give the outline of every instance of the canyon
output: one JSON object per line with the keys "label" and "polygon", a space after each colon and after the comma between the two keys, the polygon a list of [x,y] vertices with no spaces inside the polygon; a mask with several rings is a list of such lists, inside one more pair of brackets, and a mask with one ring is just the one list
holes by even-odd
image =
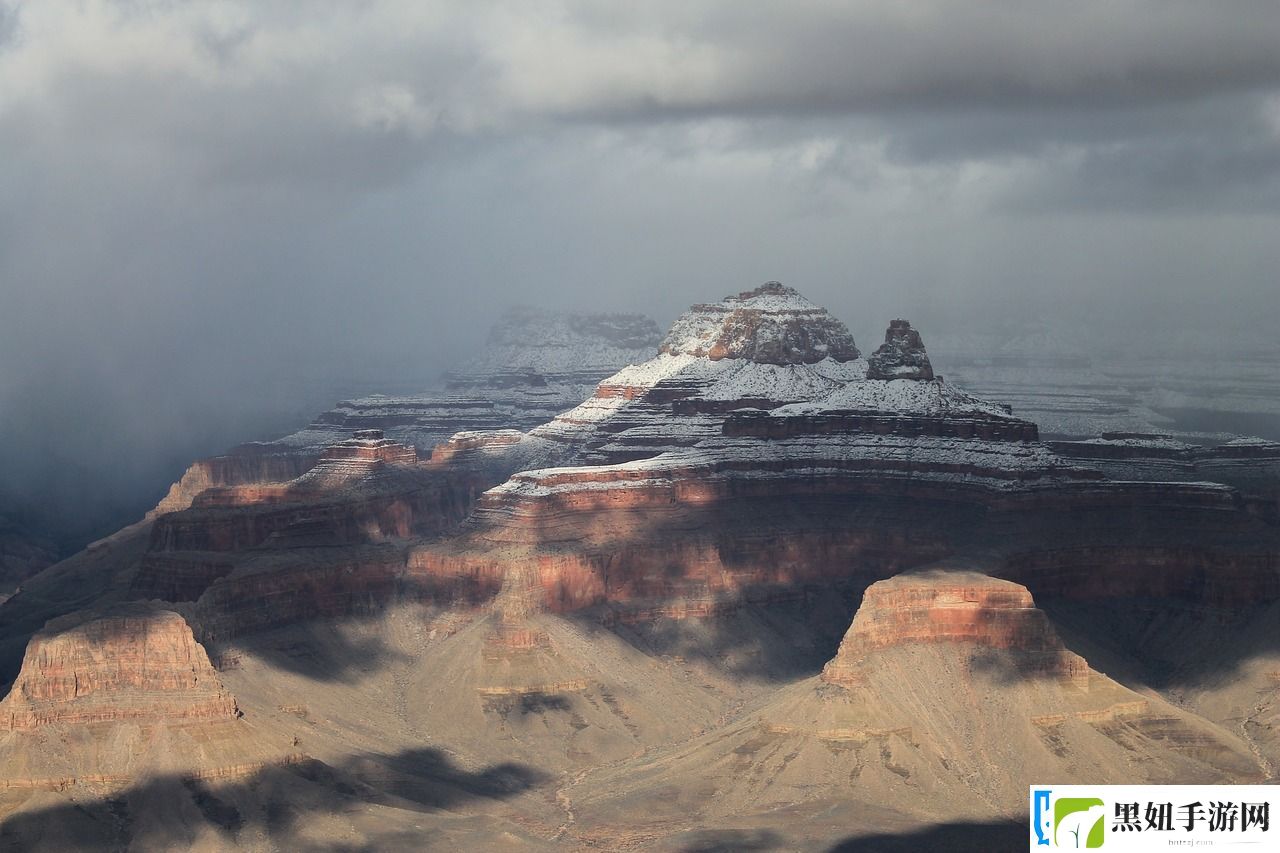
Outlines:
{"label": "canyon", "polygon": [[1011,406],[956,386],[907,319],[890,319],[883,343],[864,358],[845,324],[791,288],[774,281],[686,311],[664,336],[638,316],[513,313],[495,327],[486,356],[450,374],[443,394],[347,401],[296,434],[195,463],[147,518],[32,576],[0,608],[0,768],[0,841],[33,847],[89,848],[96,826],[122,847],[148,839],[206,849],[299,849],[325,834],[355,845],[443,844],[510,849],[828,849],[842,841],[966,820],[999,827],[1022,818],[1028,784],[1046,775],[1064,782],[1268,782],[1279,759],[1276,621],[1280,606],[1280,446],[1259,437],[1211,441],[1140,429],[1064,437]]}

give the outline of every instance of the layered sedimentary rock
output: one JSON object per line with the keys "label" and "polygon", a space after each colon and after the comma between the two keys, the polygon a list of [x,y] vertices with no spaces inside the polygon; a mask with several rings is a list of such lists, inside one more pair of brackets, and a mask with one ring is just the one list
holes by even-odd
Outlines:
{"label": "layered sedimentary rock", "polygon": [[1188,443],[1168,434],[1110,432],[1089,440],[1052,442],[1052,446],[1057,453],[1097,468],[1113,479],[1179,482],[1212,481],[1234,486],[1246,494],[1275,502],[1280,493],[1280,443],[1256,438],[1236,439],[1212,445]]}
{"label": "layered sedimentary rock", "polygon": [[1160,700],[1142,696],[1091,670],[1083,659],[1066,649],[1025,588],[971,571],[936,569],[886,580],[870,587],[837,655],[821,674],[780,687],[757,709],[707,735],[598,774],[584,809],[600,820],[622,820],[624,810],[642,810],[652,821],[676,815],[676,804],[702,791],[715,793],[698,800],[706,818],[722,820],[741,813],[769,813],[781,808],[814,816],[857,805],[937,817],[964,805],[970,814],[1013,815],[1025,812],[1026,786],[1047,773],[1067,783],[1204,782],[1262,778],[1263,770],[1242,741]]}
{"label": "layered sedimentary rock", "polygon": [[[324,615],[340,615],[368,604],[371,596],[382,602],[388,596],[404,556],[394,549],[390,559],[381,551],[351,554],[351,547],[403,541],[417,534],[436,532],[462,520],[481,486],[469,471],[441,471],[420,465],[414,448],[386,438],[380,430],[365,430],[323,452],[319,462],[306,474],[290,482],[209,489],[198,496],[191,508],[159,517],[152,526],[148,551],[143,557],[130,590],[134,597],[193,602],[221,578],[216,597],[224,606],[210,618],[228,631]],[[276,616],[257,614],[256,607],[269,599]],[[296,566],[291,554],[306,553],[307,565]],[[306,551],[321,545],[333,550]],[[373,580],[367,580],[369,566],[373,567]]]}
{"label": "layered sedimentary rock", "polygon": [[[927,373],[923,344],[907,325],[894,321],[881,352],[884,376],[905,364],[914,378],[873,379],[847,342],[838,322],[791,290],[770,284],[711,306],[697,306],[676,323],[661,354],[603,380],[590,400],[525,435],[461,436],[450,451],[458,458],[506,459],[517,473],[482,495],[457,538],[412,549],[407,561],[409,576],[441,580],[465,577],[501,578],[516,562],[536,565],[538,596],[544,606],[560,612],[605,604],[624,620],[634,613],[718,613],[748,598],[779,600],[803,584],[868,584],[908,567],[982,544],[1004,554],[1010,578],[1041,584],[1021,567],[1064,542],[1133,569],[1135,581],[1192,595],[1216,589],[1169,565],[1160,579],[1142,573],[1163,570],[1136,555],[1165,542],[1229,543],[1236,556],[1221,556],[1219,543],[1206,547],[1216,560],[1252,565],[1244,590],[1274,597],[1274,536],[1239,492],[1225,485],[1111,481],[1084,460],[1069,460],[1038,440],[1036,426],[1012,415],[1008,407],[973,396]],[[1091,571],[1078,554],[1059,563],[1058,576]],[[800,316],[820,331],[806,338],[789,325]],[[753,318],[750,336],[740,330],[744,310]],[[1060,520],[1069,513],[1084,525],[1064,528]],[[769,329],[784,338],[770,343],[762,337]],[[1054,595],[1060,586],[1045,582],[1041,587]],[[804,351],[800,341],[825,343]],[[1165,556],[1185,546],[1165,546]]]}
{"label": "layered sedimentary rock", "polygon": [[846,327],[823,309],[806,300],[794,289],[773,281],[718,303],[696,305],[676,321],[659,348],[660,354],[705,357],[713,361],[724,359],[744,359],[758,363],[779,365],[815,363],[827,358],[840,362],[855,360],[860,355]]}
{"label": "layered sedimentary rock", "polygon": [[461,605],[486,601],[496,592],[496,583],[490,587],[466,577],[449,584],[436,580],[431,587],[424,583],[411,587],[404,583],[404,550],[393,542],[378,545],[317,548],[294,548],[240,555],[230,562],[228,570],[183,589],[184,599],[195,599],[192,611],[198,621],[201,641],[223,641],[249,633],[317,619],[338,619],[375,613],[400,592],[422,600],[439,599]]}
{"label": "layered sedimentary rock", "polygon": [[644,750],[688,737],[713,722],[721,705],[713,693],[650,658],[611,632],[596,630],[588,633],[568,621],[540,612],[541,606],[525,594],[527,587],[508,578],[491,611],[444,641],[414,673],[406,688],[408,718],[450,744],[496,752],[547,770],[562,770],[620,760]]}
{"label": "layered sedimentary rock", "polygon": [[[488,445],[472,434],[457,439],[449,454],[481,453],[518,460],[524,470],[482,496],[458,540],[418,549],[409,556],[410,575],[443,577],[492,572],[511,558],[491,559],[489,549],[519,546],[541,568],[538,582],[545,605],[561,610],[610,602],[679,597],[695,610],[714,608],[708,597],[742,594],[746,589],[849,578],[848,562],[857,562],[868,581],[902,567],[901,559],[930,559],[947,551],[945,523],[917,532],[867,501],[998,502],[1006,494],[1098,479],[1098,473],[1066,463],[1035,441],[1035,426],[1012,416],[1006,407],[978,399],[937,379],[870,379],[845,326],[789,288],[771,283],[710,306],[698,305],[676,322],[659,355],[602,381],[591,399],[519,439],[504,433]],[[781,556],[769,541],[785,532],[793,552],[769,564],[764,555]],[[724,547],[729,539],[756,544],[758,560]],[[852,511],[867,515],[867,527],[852,529],[836,520]],[[941,516],[964,516],[964,508]]]}
{"label": "layered sedimentary rock", "polygon": [[[933,375],[920,337],[896,321],[870,366],[838,319],[773,282],[683,316],[656,356],[617,371],[532,429],[464,429],[425,455],[423,412],[385,398],[316,430],[331,437],[305,474],[278,482],[192,487],[191,506],[49,573],[23,591],[35,612],[61,597],[164,597],[184,614],[246,716],[227,718],[224,705],[187,702],[206,686],[207,659],[179,678],[168,645],[153,660],[167,672],[147,682],[173,716],[44,722],[0,732],[0,778],[28,787],[57,787],[70,778],[133,779],[157,754],[180,784],[302,750],[318,759],[288,777],[260,775],[225,796],[244,810],[251,827],[218,834],[221,844],[260,844],[258,813],[276,845],[299,803],[318,802],[353,845],[412,846],[424,837],[476,847],[475,825],[499,820],[552,847],[691,843],[690,826],[776,826],[780,813],[827,846],[871,815],[897,825],[1025,816],[1025,785],[1049,775],[1067,782],[1253,781],[1266,776],[1268,707],[1257,697],[1275,657],[1260,653],[1247,693],[1216,698],[1215,725],[1109,679],[1077,655],[1127,679],[1136,670],[1101,634],[1154,646],[1181,624],[1201,624],[1192,641],[1206,647],[1230,634],[1215,617],[1280,599],[1280,535],[1256,495],[1222,483],[1117,479],[1118,464],[1198,465],[1212,454],[1235,466],[1266,466],[1271,450],[1257,443],[1212,451],[1130,449],[1115,435],[1080,453],[1039,442],[1036,424]],[[568,362],[558,375],[522,369],[452,377],[456,393],[535,395],[585,375]],[[55,666],[44,681],[26,676],[4,707],[80,683]],[[94,712],[100,695],[130,712],[143,689],[127,683],[61,703]],[[348,817],[365,813],[400,820],[395,837],[350,829]],[[201,789],[182,808],[213,821],[227,812]],[[1262,653],[1274,645],[1274,606],[1255,636]],[[0,627],[20,625],[21,600],[0,612]],[[112,684],[91,654],[86,684]],[[1161,620],[1158,609],[1178,608],[1185,622]],[[1225,651],[1215,673],[1230,673],[1237,662]],[[1114,606],[1117,626],[1090,615]],[[242,743],[271,747],[248,757]],[[107,634],[85,646],[112,648]]]}
{"label": "layered sedimentary rock", "polygon": [[[319,462],[303,476],[280,484],[256,484],[208,489],[197,496],[189,510],[164,515],[155,521],[151,535],[151,551],[232,551],[256,547],[269,540],[304,543],[318,540],[337,544],[407,537],[417,529],[432,530],[465,512],[465,499],[457,496],[456,482],[432,475],[419,465],[415,449],[384,438],[380,430],[368,430],[323,451]],[[464,506],[450,505],[457,498]]]}
{"label": "layered sedimentary rock", "polygon": [[344,441],[360,430],[381,429],[390,439],[413,446],[423,459],[429,456],[434,445],[465,430],[531,429],[581,401],[595,383],[627,364],[649,358],[662,335],[652,319],[639,314],[559,314],[525,307],[507,312],[492,328],[483,354],[446,375],[442,390],[413,396],[374,395],[343,401],[301,430],[274,441],[243,444],[225,455],[195,462],[148,517],[186,509],[200,492],[215,487],[284,482],[300,477],[318,461],[325,448]]}
{"label": "layered sedimentary rock", "polygon": [[149,519],[188,508],[199,494],[211,488],[236,486],[246,484],[281,483],[295,479],[311,468],[318,460],[318,452],[301,451],[293,452],[271,452],[264,448],[248,446],[240,452],[199,460],[191,465],[178,481],[173,484],[166,495],[155,508],[147,514]]}
{"label": "layered sedimentary rock", "polygon": [[129,720],[173,720],[232,719],[238,715],[235,700],[222,686],[203,647],[195,639],[191,628],[181,614],[147,604],[124,605],[101,613],[77,613],[54,620],[30,640],[20,673],[0,707],[0,729],[25,730],[55,724]]}
{"label": "layered sedimentary rock", "polygon": [[881,649],[913,643],[964,643],[980,647],[1010,651],[1018,656],[1023,673],[1053,677],[1087,691],[1090,671],[1083,658],[1065,650],[1043,611],[1036,608],[1030,592],[1021,585],[969,571],[936,570],[908,573],[875,583],[865,591],[860,608],[834,659],[823,669],[822,681],[849,686],[863,683],[870,659]]}
{"label": "layered sedimentary rock", "polygon": [[[0,790],[5,792],[6,812],[33,794],[39,804],[44,792],[86,789],[81,797],[163,779],[169,784],[192,786],[197,780],[230,780],[299,759],[288,735],[265,733],[243,718],[235,698],[226,689],[185,617],[153,601],[80,611],[52,621],[29,641],[20,673],[0,706]],[[49,838],[48,828],[37,835]]]}

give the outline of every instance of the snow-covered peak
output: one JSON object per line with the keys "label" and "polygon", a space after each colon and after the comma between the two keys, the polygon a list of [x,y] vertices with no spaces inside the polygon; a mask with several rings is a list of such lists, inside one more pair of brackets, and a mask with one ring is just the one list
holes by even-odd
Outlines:
{"label": "snow-covered peak", "polygon": [[672,355],[690,355],[715,360],[740,358],[767,364],[812,364],[828,358],[841,362],[851,361],[860,357],[853,338],[844,324],[794,290],[774,281],[730,297],[718,303],[696,305],[676,320],[661,346],[660,352]]}
{"label": "snow-covered peak", "polygon": [[735,296],[726,297],[722,304],[736,308],[752,309],[771,312],[826,313],[825,309],[808,300],[794,288],[786,286],[777,281],[771,281],[751,290],[741,292]]}

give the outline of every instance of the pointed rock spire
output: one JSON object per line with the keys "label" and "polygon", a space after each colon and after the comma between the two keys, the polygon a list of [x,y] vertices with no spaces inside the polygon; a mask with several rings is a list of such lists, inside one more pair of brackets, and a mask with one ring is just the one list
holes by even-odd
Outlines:
{"label": "pointed rock spire", "polygon": [[887,379],[934,380],[933,370],[920,335],[905,319],[896,319],[891,321],[885,335],[885,341],[869,359],[868,379]]}

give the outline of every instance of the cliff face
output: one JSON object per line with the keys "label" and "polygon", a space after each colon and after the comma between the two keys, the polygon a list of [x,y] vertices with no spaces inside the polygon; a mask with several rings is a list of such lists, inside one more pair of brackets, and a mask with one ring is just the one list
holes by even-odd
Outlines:
{"label": "cliff face", "polygon": [[868,378],[886,380],[898,379],[919,380],[934,380],[934,373],[919,332],[912,328],[907,320],[898,319],[891,322],[885,336],[885,341],[869,359]]}
{"label": "cliff face", "polygon": [[[1165,530],[1160,513],[1214,538],[1233,525],[1256,535],[1236,492],[1213,484],[1118,483],[1038,442],[1036,426],[1013,416],[1007,407],[975,397],[933,376],[919,335],[904,320],[891,323],[873,375],[862,360],[837,361],[830,353],[852,357],[827,315],[788,289],[767,285],[712,306],[697,306],[676,323],[660,356],[606,378],[589,400],[523,437],[501,434],[460,436],[448,452],[459,460],[476,453],[519,460],[518,473],[482,495],[455,539],[415,548],[408,559],[408,574],[422,578],[501,577],[519,563],[538,566],[539,600],[558,612],[602,604],[642,612],[716,612],[733,596],[778,594],[791,584],[876,581],[901,568],[955,552],[984,537],[1009,549],[1046,527],[1060,529],[1062,514],[1105,513],[1137,523],[1127,531],[1103,522],[1104,535],[1080,530],[1076,540],[1104,553],[1138,530]],[[1155,585],[1183,589],[1188,583],[1174,566]],[[1247,588],[1273,595],[1266,565]],[[1022,577],[1017,561],[1036,559],[1021,551],[1007,566],[1011,576]],[[813,323],[813,335],[796,335],[792,322]],[[750,335],[742,332],[741,317],[754,317]],[[1249,559],[1267,561],[1265,543]],[[1061,573],[1082,568],[1067,560]],[[773,539],[788,542],[785,555]]]}
{"label": "cliff face", "polygon": [[318,460],[318,454],[310,452],[287,453],[248,452],[215,457],[194,462],[154,509],[147,514],[148,519],[188,508],[200,493],[212,488],[264,483],[280,483],[295,479],[311,468]]}
{"label": "cliff face", "polygon": [[409,537],[413,532],[430,532],[461,519],[469,506],[470,490],[456,479],[434,473],[418,465],[415,449],[384,438],[380,430],[369,430],[321,452],[320,461],[304,475],[287,483],[247,485],[209,489],[197,496],[189,510],[158,517],[152,529],[150,551],[232,551],[253,548],[270,541],[302,544],[319,541],[341,544]]}
{"label": "cliff face", "polygon": [[637,314],[561,314],[525,308],[508,311],[492,327],[482,354],[445,375],[445,387],[438,392],[411,396],[374,395],[343,401],[303,429],[275,441],[247,443],[228,454],[194,462],[147,517],[154,518],[189,507],[199,493],[215,488],[257,484],[278,484],[299,478],[318,462],[325,449],[346,440],[359,430],[381,430],[392,440],[413,447],[423,459],[429,457],[433,447],[458,432],[471,430],[532,429],[580,402],[594,384],[623,366],[649,358],[662,337],[653,319]]}
{"label": "cliff face", "polygon": [[122,606],[101,614],[78,613],[52,621],[30,641],[18,676],[0,708],[0,728],[22,730],[53,724],[129,720],[175,720],[230,719],[237,717],[236,702],[221,684],[203,647],[196,641],[186,620],[176,612],[142,604]]}
{"label": "cliff face", "polygon": [[871,585],[864,593],[862,603],[834,659],[823,669],[823,681],[850,686],[863,682],[868,659],[884,648],[915,643],[958,643],[1016,653],[1025,673],[1054,677],[1087,691],[1090,670],[1082,658],[1065,650],[1043,611],[1036,608],[1030,592],[1020,585],[971,571],[935,571],[906,573]]}
{"label": "cliff face", "polygon": [[847,328],[823,309],[806,300],[795,290],[775,281],[726,299],[722,303],[696,305],[676,322],[660,346],[661,354],[706,357],[714,361],[725,359],[744,359],[759,363],[782,365],[815,363],[827,358],[840,362],[852,361],[860,355]]}
{"label": "cliff face", "polygon": [[1064,782],[1093,784],[1261,778],[1262,770],[1242,741],[1156,698],[1140,695],[1090,669],[1084,659],[1063,647],[1055,630],[1024,587],[968,570],[938,569],[909,573],[870,585],[837,654],[820,674],[780,686],[752,710],[707,736],[598,774],[584,811],[618,820],[622,809],[640,810],[653,822],[677,818],[683,803],[710,789],[702,819],[724,821],[734,814],[794,810],[804,814],[859,813],[869,807],[946,812],[978,798],[1001,819],[1025,814],[1027,786],[1047,774]]}

